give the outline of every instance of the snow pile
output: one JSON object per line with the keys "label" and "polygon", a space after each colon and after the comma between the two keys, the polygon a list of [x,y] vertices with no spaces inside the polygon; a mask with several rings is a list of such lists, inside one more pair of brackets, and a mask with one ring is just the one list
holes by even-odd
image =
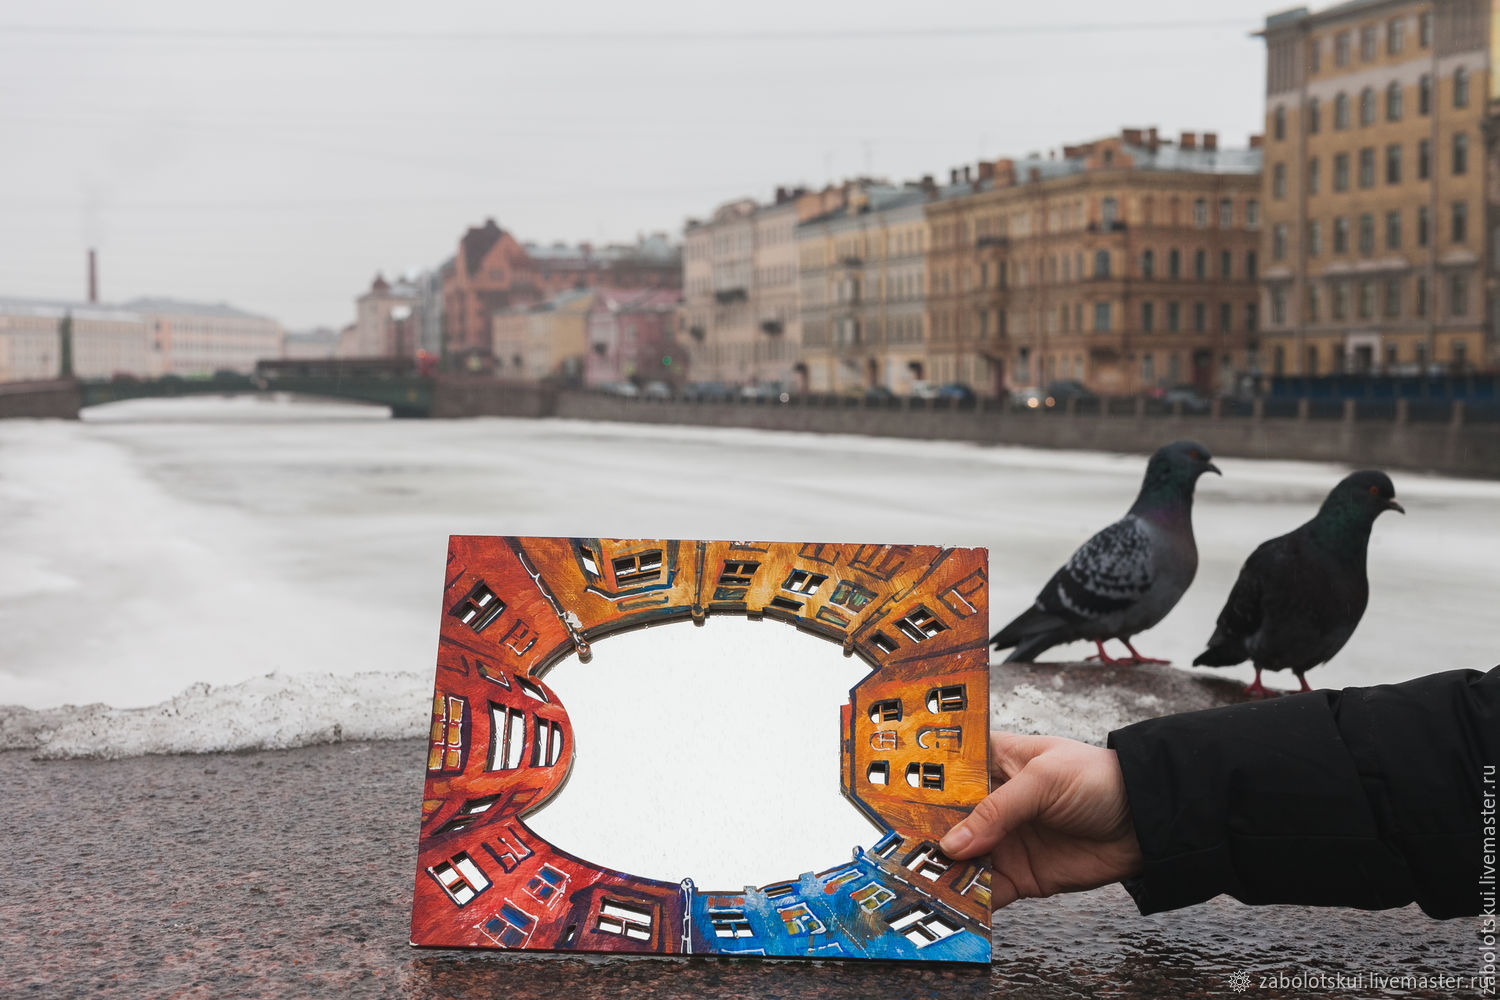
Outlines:
{"label": "snow pile", "polygon": [[273,673],[231,685],[195,684],[166,702],[142,708],[114,708],[101,703],[36,710],[11,706],[0,707],[0,749],[29,749],[42,758],[121,758],[147,754],[196,753],[289,748],[338,741],[411,738],[424,734],[430,721],[431,673],[367,672],[347,675]]}

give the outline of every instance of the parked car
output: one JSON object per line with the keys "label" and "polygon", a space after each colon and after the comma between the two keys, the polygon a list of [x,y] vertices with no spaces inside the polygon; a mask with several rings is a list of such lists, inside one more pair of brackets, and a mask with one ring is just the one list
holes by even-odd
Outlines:
{"label": "parked car", "polygon": [[716,381],[690,382],[682,387],[681,396],[684,400],[697,401],[719,401],[731,398],[732,394],[730,389],[725,383]]}
{"label": "parked car", "polygon": [[610,395],[628,398],[634,398],[640,396],[640,390],[632,383],[628,381],[603,383],[598,387],[601,392]]}
{"label": "parked car", "polygon": [[1090,390],[1077,380],[1059,380],[1049,384],[1046,389],[1044,404],[1049,407],[1063,407],[1068,400],[1093,400],[1098,398],[1097,394]]}
{"label": "parked car", "polygon": [[940,388],[926,381],[916,381],[911,385],[910,395],[912,399],[930,400],[938,397]]}
{"label": "parked car", "polygon": [[1039,387],[1018,387],[1011,389],[1009,398],[1011,407],[1018,410],[1039,409],[1046,407],[1046,394]]}
{"label": "parked car", "polygon": [[1199,393],[1198,389],[1194,386],[1185,384],[1171,387],[1161,397],[1163,403],[1169,408],[1180,405],[1183,413],[1198,414],[1209,413],[1211,406],[1209,400]]}
{"label": "parked car", "polygon": [[970,404],[976,401],[977,397],[973,390],[965,384],[954,382],[945,384],[939,387],[936,394],[936,398],[943,399],[962,404]]}
{"label": "parked car", "polygon": [[645,384],[642,393],[645,398],[659,400],[669,400],[673,398],[673,390],[669,384],[660,380],[653,380]]}
{"label": "parked car", "polygon": [[743,385],[740,390],[740,398],[750,401],[769,401],[785,403],[789,401],[791,397],[789,387],[779,382],[761,382]]}
{"label": "parked car", "polygon": [[863,397],[866,403],[885,404],[891,402],[897,398],[894,392],[886,386],[877,384],[866,389]]}

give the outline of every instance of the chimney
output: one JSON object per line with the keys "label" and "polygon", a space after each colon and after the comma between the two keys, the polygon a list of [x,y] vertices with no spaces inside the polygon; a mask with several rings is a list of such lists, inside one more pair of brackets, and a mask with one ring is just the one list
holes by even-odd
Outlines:
{"label": "chimney", "polygon": [[1159,147],[1160,141],[1157,127],[1149,127],[1147,134],[1147,143],[1150,150],[1154,153]]}
{"label": "chimney", "polygon": [[1263,134],[1253,134],[1249,136],[1249,147],[1252,149],[1259,149],[1263,147],[1264,138]]}
{"label": "chimney", "polygon": [[93,247],[88,252],[88,303],[97,303],[98,299],[97,288],[97,266],[96,251]]}
{"label": "chimney", "polygon": [[978,164],[978,172],[980,181],[993,179],[995,175],[995,163],[992,161],[983,161]]}
{"label": "chimney", "polygon": [[937,187],[933,175],[923,175],[921,182],[921,186],[930,198],[937,196]]}
{"label": "chimney", "polygon": [[1217,151],[1217,134],[1214,132],[1204,132],[1202,135],[1202,146],[1205,151]]}
{"label": "chimney", "polygon": [[1137,146],[1143,145],[1143,131],[1138,128],[1127,128],[1122,131],[1122,137],[1125,144]]}
{"label": "chimney", "polygon": [[972,171],[970,165],[965,165],[963,168],[963,178],[965,182],[972,182]]}
{"label": "chimney", "polygon": [[1181,149],[1188,150],[1196,149],[1197,145],[1197,135],[1193,132],[1185,131],[1181,133],[1179,144]]}
{"label": "chimney", "polygon": [[959,172],[958,168],[952,168],[950,171],[950,184],[957,185],[959,178]]}
{"label": "chimney", "polygon": [[775,199],[775,204],[780,205],[785,203],[788,199],[788,190],[784,187],[779,186],[776,188]]}

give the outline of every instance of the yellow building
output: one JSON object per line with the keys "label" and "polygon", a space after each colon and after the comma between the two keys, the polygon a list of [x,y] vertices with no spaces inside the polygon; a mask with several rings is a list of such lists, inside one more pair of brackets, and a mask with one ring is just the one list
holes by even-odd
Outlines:
{"label": "yellow building", "polygon": [[1263,184],[1266,225],[1262,234],[1266,331],[1262,351],[1268,373],[1319,376],[1344,372],[1412,372],[1494,365],[1496,337],[1486,287],[1487,241],[1484,121],[1491,84],[1490,5],[1479,0],[1360,0],[1313,13],[1302,7],[1268,17],[1263,34],[1267,48],[1266,156]]}
{"label": "yellow building", "polygon": [[517,306],[496,312],[492,318],[492,349],[497,377],[536,382],[548,378],[556,378],[568,383],[577,383],[582,377],[587,347],[588,315],[598,292],[595,288],[564,291],[541,303]]}
{"label": "yellow building", "polygon": [[803,357],[798,369],[809,392],[861,392],[879,385],[902,395],[930,376],[925,350],[925,254],[930,241],[925,206],[938,192],[929,184],[892,185],[865,181],[846,184],[842,203],[802,223],[797,231]]}

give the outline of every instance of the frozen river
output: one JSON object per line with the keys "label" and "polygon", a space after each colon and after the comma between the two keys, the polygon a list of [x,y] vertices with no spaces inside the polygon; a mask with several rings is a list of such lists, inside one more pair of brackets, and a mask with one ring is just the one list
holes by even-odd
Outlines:
{"label": "frozen river", "polygon": [[[390,421],[379,411],[337,404],[244,398],[133,402],[88,411],[82,423],[0,421],[0,705],[46,708],[67,703],[128,707],[173,702],[149,722],[97,708],[75,736],[78,752],[296,743],[336,724],[343,736],[416,735],[425,716],[405,710],[429,695],[447,536],[452,533],[903,541],[989,547],[992,627],[1006,623],[1082,540],[1128,508],[1144,465],[1140,457],[865,438],[556,421]],[[1440,669],[1490,666],[1500,660],[1500,484],[1397,473],[1393,478],[1409,516],[1386,515],[1375,526],[1370,559],[1372,597],[1364,623],[1339,658],[1309,677],[1318,687],[1390,681]],[[1225,478],[1205,477],[1194,513],[1202,561],[1198,579],[1174,613],[1138,643],[1143,652],[1187,664],[1204,643],[1241,562],[1256,544],[1305,520],[1344,471],[1333,466],[1220,459]],[[1055,649],[1044,658],[1082,657],[1090,647]],[[1248,666],[1228,673],[1249,681]]]}

